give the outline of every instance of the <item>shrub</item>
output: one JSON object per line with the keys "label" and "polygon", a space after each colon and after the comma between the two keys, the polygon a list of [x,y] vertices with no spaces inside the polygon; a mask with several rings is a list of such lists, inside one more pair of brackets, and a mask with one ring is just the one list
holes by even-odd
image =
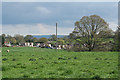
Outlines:
{"label": "shrub", "polygon": [[93,80],[102,80],[99,75],[94,75],[96,76],[92,77]]}
{"label": "shrub", "polygon": [[4,61],[9,60],[6,58],[1,59]]}
{"label": "shrub", "polygon": [[36,61],[36,59],[29,59],[29,61]]}

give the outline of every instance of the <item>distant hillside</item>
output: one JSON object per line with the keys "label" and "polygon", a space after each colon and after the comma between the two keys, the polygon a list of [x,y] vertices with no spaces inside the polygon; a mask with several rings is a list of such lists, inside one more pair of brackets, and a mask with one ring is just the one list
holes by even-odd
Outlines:
{"label": "distant hillside", "polygon": [[[50,35],[33,35],[34,37],[39,38],[44,38],[42,37],[46,38],[50,38],[52,36]],[[62,38],[68,35],[59,35],[56,37],[61,38]]]}

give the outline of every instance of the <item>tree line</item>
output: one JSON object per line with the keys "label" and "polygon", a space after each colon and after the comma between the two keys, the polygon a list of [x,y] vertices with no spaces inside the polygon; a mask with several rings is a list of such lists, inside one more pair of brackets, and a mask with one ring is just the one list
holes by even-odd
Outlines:
{"label": "tree line", "polygon": [[2,41],[2,46],[5,42],[9,42],[13,45],[15,45],[20,43],[31,42],[35,42],[33,43],[38,42],[46,42],[49,41],[45,38],[39,38],[41,39],[36,38],[31,35],[27,35],[25,36],[18,34],[12,37],[13,36],[3,34],[1,35]]}
{"label": "tree line", "polygon": [[[109,24],[102,18],[100,16],[94,15],[90,15],[92,16],[84,16],[79,20],[81,21],[76,21],[75,23],[75,27],[74,29],[69,35],[62,38],[58,38],[57,41],[58,45],[68,45],[71,47],[67,50],[72,51],[120,51],[120,26],[118,26],[116,31],[113,31],[113,30],[109,28]],[[13,37],[9,35],[2,34],[0,37],[2,38],[1,41],[3,45],[5,41],[10,42],[11,42],[11,44],[15,45],[21,43],[28,42],[32,42],[34,43],[39,42],[48,43],[46,42],[51,41],[51,44],[55,46],[56,42],[56,35],[51,35],[51,37],[47,39],[48,38],[36,38],[31,35],[29,35],[23,36],[18,34]]]}

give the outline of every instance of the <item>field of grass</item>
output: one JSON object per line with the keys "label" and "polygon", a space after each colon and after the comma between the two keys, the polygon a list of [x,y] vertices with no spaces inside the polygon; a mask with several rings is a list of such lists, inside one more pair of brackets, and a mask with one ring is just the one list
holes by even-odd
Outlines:
{"label": "field of grass", "polygon": [[[0,53],[0,79],[2,79],[2,56],[1,52]],[[1,51],[2,51],[2,48],[0,46],[0,51]]]}
{"label": "field of grass", "polygon": [[[3,47],[2,60],[2,77],[5,78],[97,78],[95,77],[102,78],[117,78],[118,74],[118,53],[116,52],[69,52],[62,50],[56,50],[58,51],[51,49],[36,48],[28,47],[11,47],[7,48]],[[6,51],[8,48],[10,51],[8,54]]]}

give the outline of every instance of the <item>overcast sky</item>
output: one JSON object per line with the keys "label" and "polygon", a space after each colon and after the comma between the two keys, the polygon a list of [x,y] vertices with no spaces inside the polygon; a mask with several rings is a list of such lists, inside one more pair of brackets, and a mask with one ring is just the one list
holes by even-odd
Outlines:
{"label": "overcast sky", "polygon": [[116,30],[118,19],[118,3],[116,2],[70,2],[72,3],[68,2],[3,2],[2,9],[2,24],[3,22],[2,29],[3,33],[12,35],[17,34],[28,35],[26,34],[40,35],[51,34],[55,34],[55,24],[57,21],[58,25],[58,34],[68,34],[72,32],[74,28],[74,25],[75,21],[79,21],[83,16],[88,16],[96,14],[97,15],[102,17],[109,25],[111,29]]}
{"label": "overcast sky", "polygon": [[1,0],[4,2],[119,2],[119,0]]}

